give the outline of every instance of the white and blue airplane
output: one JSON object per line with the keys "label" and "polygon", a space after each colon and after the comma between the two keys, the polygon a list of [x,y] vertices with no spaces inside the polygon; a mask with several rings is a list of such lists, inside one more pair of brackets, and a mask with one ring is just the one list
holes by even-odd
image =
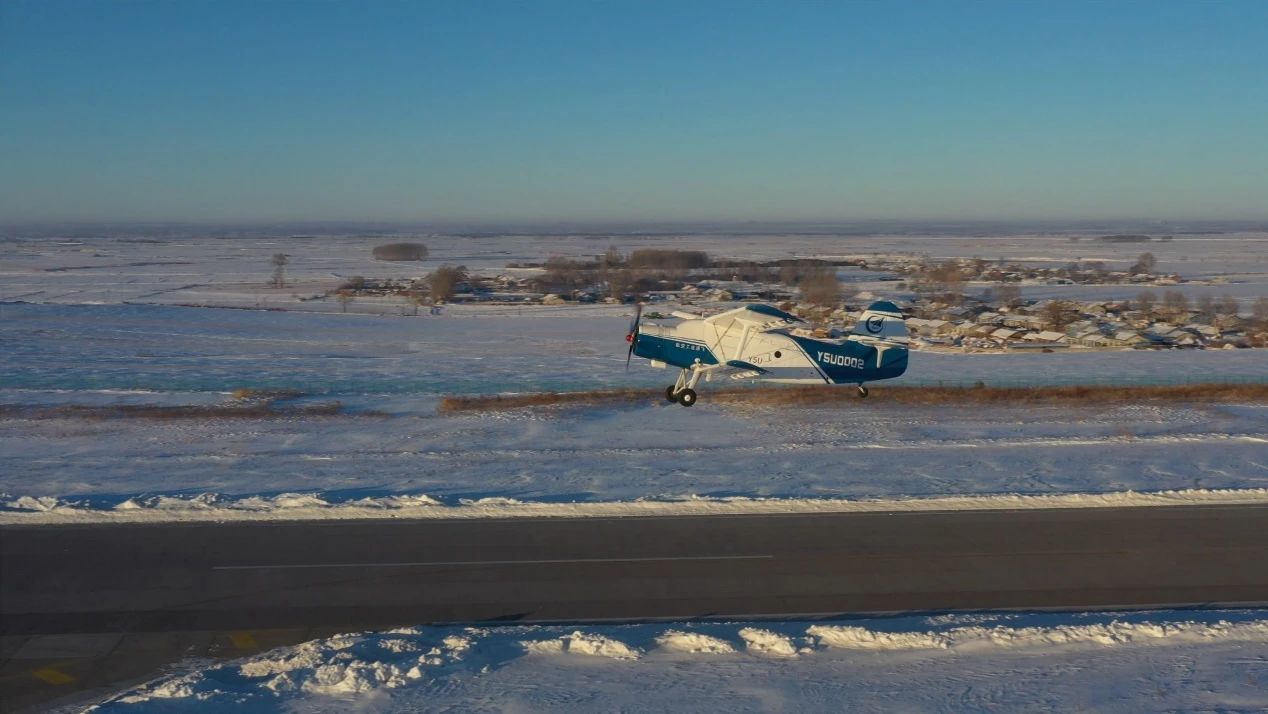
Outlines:
{"label": "white and blue airplane", "polygon": [[626,338],[630,345],[627,360],[634,356],[646,358],[656,367],[677,367],[680,371],[677,381],[665,391],[667,400],[691,407],[697,400],[696,388],[702,377],[709,382],[715,374],[735,379],[759,378],[778,383],[856,384],[860,396],[867,397],[866,382],[898,377],[905,372],[908,361],[908,335],[900,310],[890,301],[873,302],[862,314],[852,333],[835,340],[797,334],[806,321],[767,304],[752,304],[707,317],[676,311],[671,314],[683,321],[670,327],[641,322],[641,304],[637,309]]}

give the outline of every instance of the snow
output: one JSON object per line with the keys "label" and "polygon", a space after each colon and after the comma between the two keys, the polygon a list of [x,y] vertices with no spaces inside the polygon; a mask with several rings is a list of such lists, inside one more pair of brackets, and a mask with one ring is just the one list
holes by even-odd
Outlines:
{"label": "snow", "polygon": [[544,640],[531,640],[520,642],[526,652],[537,654],[578,654],[622,660],[638,659],[643,653],[638,648],[632,647],[618,640],[599,634],[575,631],[570,634],[559,638]]}
{"label": "snow", "polygon": [[[550,255],[593,256],[607,248],[686,247],[747,259],[891,255],[974,256],[1041,263],[1099,259],[1123,268],[1148,249],[1165,269],[1202,282],[1174,287],[1189,294],[1233,294],[1245,303],[1268,292],[1268,234],[1185,235],[1167,243],[1117,244],[1019,232],[1015,235],[696,235],[423,237],[432,257],[422,264],[373,262],[369,249],[407,236],[106,237],[59,241],[0,236],[0,404],[14,408],[0,415],[0,524],[370,518],[554,517],[1154,506],[1268,502],[1268,408],[1260,404],[1123,404],[1089,410],[1070,406],[899,407],[858,400],[791,410],[709,402],[707,385],[690,411],[651,397],[644,403],[448,414],[435,410],[441,395],[666,385],[673,375],[638,363],[624,372],[628,306],[447,306],[439,316],[410,316],[398,298],[357,298],[344,314],[322,295],[350,275],[415,278],[446,262],[489,274]],[[517,710],[786,711],[1140,710],[1262,710],[1268,707],[1268,610],[1132,613],[974,613],[808,622],[709,622],[577,626],[419,627],[335,636],[224,663],[185,662],[168,675],[110,698],[97,709],[108,712]],[[916,353],[900,383],[970,385],[1264,381],[1268,369],[1262,350],[975,355]],[[224,406],[239,389],[278,400],[276,415],[129,419],[57,410],[63,407]],[[1132,298],[1142,286],[1023,286],[1026,298]],[[896,286],[872,272],[841,269],[849,288],[893,298]],[[277,251],[291,255],[285,289],[265,289]],[[304,414],[300,407],[337,403],[333,414]]]}
{"label": "snow", "polygon": [[1045,709],[1136,710],[1144,700],[1158,710],[1259,710],[1268,705],[1262,678],[1268,673],[1268,610],[1209,612],[1186,611],[1046,614],[1028,613],[976,613],[816,622],[710,622],[582,626],[417,627],[382,633],[355,633],[281,648],[230,663],[191,662],[158,679],[112,696],[90,710],[99,712],[274,711],[334,711],[365,707],[384,713],[420,710],[541,710],[545,709],[675,711],[837,710],[845,700],[858,709],[935,711]]}
{"label": "snow", "polygon": [[753,627],[746,627],[739,630],[738,635],[743,639],[747,651],[759,655],[775,657],[794,657],[798,655],[799,651],[790,637],[765,629]]}
{"label": "snow", "polygon": [[155,507],[144,507],[132,498],[110,509],[97,509],[59,500],[24,497],[0,502],[0,525],[29,525],[83,523],[134,523],[376,519],[385,518],[554,518],[774,514],[801,513],[851,513],[1152,507],[1195,505],[1268,505],[1268,489],[1232,489],[1228,490],[1188,490],[1153,492],[1070,493],[1041,495],[1004,494],[870,500],[727,497],[573,503],[523,503],[505,499],[444,506],[425,496],[411,499],[392,496],[379,503],[373,498],[333,505],[312,494],[284,494],[276,500],[284,505],[268,509],[266,498],[250,497],[237,502],[206,493],[190,500],[190,508],[172,506],[182,499],[168,498],[154,499]]}
{"label": "snow", "polygon": [[735,652],[735,648],[726,640],[706,634],[697,632],[687,632],[676,630],[669,630],[655,639],[658,648],[665,651],[679,652],[691,654],[730,654]]}
{"label": "snow", "polygon": [[[651,396],[643,403],[438,415],[433,395],[366,394],[339,396],[349,410],[338,415],[176,419],[0,416],[0,499],[11,510],[109,511],[109,518],[249,518],[252,511],[285,517],[390,516],[444,514],[457,516],[549,506],[562,515],[577,505],[651,501],[634,509],[662,508],[657,502],[705,499],[705,503],[673,508],[712,509],[727,499],[863,500],[982,495],[1082,494],[1268,488],[1268,407],[1258,404],[1124,404],[1085,409],[1074,406],[1007,406],[970,410],[948,407],[906,407],[850,398],[833,405],[781,409],[709,402],[706,384],[700,404],[688,410]],[[44,395],[26,389],[17,395],[0,389],[0,401],[38,404]],[[71,402],[73,394],[51,394],[58,405]],[[1144,368],[1156,354],[1134,355]]]}
{"label": "snow", "polygon": [[[67,403],[67,392],[101,403],[141,403],[183,394],[205,404],[208,393],[227,395],[238,389],[293,391],[345,400],[367,410],[404,405],[414,414],[431,406],[439,394],[513,392],[666,385],[673,376],[638,359],[629,373],[624,372],[627,345],[623,340],[632,312],[628,306],[575,306],[537,310],[476,306],[452,309],[441,317],[382,317],[139,305],[84,306],[0,304],[0,338],[7,347],[0,355],[4,391],[25,402]],[[893,384],[1030,385],[1040,373],[1044,383],[1183,383],[1264,378],[1264,353],[1258,350],[1128,351],[1118,352],[1031,354],[912,354],[909,370]]]}
{"label": "snow", "polygon": [[[629,235],[528,235],[468,236],[435,234],[383,236],[335,235],[280,237],[265,234],[215,237],[164,235],[87,237],[61,241],[16,235],[0,236],[0,300],[77,304],[145,303],[214,305],[336,312],[339,308],[320,296],[353,275],[394,279],[421,277],[442,263],[461,264],[486,275],[506,272],[511,262],[540,262],[550,255],[592,259],[612,245],[625,252],[640,248],[690,248],[720,256],[759,260],[799,257],[839,258],[884,255],[927,255],[931,260],[974,256],[1047,266],[1079,260],[1103,260],[1111,269],[1126,269],[1143,251],[1153,252],[1162,270],[1174,271],[1190,279],[1220,278],[1230,284],[1179,286],[1186,292],[1232,293],[1245,297],[1264,295],[1268,234],[1235,231],[1218,235],[1177,235],[1173,241],[1141,243],[1070,242],[1068,235],[1097,236],[1113,229],[982,235],[931,234],[918,230],[911,234],[868,234],[855,227],[846,235],[685,233]],[[1022,288],[1026,297],[1127,297],[1139,293],[1140,285],[1117,286],[1039,286]],[[427,262],[375,262],[371,256],[373,246],[399,240],[417,240],[429,246]],[[348,309],[353,312],[398,314],[404,306],[400,300],[358,298]],[[272,273],[271,255],[288,253],[287,288],[264,288]],[[861,271],[845,269],[841,276],[863,290],[892,290],[893,284],[871,280]]]}

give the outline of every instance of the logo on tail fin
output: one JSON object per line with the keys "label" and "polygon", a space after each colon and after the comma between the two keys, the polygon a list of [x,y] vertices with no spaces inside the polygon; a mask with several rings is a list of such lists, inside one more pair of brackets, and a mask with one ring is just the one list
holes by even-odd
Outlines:
{"label": "logo on tail fin", "polygon": [[869,317],[865,321],[865,327],[869,333],[876,334],[880,334],[884,328],[884,316],[874,315]]}

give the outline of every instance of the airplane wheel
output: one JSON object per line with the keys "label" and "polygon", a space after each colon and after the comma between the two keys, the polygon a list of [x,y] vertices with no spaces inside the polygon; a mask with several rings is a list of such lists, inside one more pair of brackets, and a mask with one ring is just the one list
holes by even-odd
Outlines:
{"label": "airplane wheel", "polygon": [[697,395],[694,390],[687,388],[682,391],[677,397],[677,401],[684,407],[689,407],[695,404],[697,400]]}
{"label": "airplane wheel", "polygon": [[667,401],[672,402],[677,402],[678,398],[674,391],[674,387],[672,385],[666,389],[666,397]]}
{"label": "airplane wheel", "polygon": [[866,398],[869,394],[868,389],[862,385],[858,385],[858,393],[860,398]]}

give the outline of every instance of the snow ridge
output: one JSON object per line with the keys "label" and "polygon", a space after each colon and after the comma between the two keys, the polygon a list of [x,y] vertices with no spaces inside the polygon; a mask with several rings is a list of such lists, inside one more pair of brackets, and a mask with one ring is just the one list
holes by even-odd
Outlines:
{"label": "snow ridge", "polygon": [[629,501],[555,503],[549,502],[525,502],[507,498],[462,499],[451,505],[424,494],[403,494],[333,502],[319,493],[290,493],[236,497],[207,493],[190,497],[165,495],[129,498],[110,507],[95,506],[87,501],[45,497],[0,495],[0,525],[82,523],[349,519],[370,518],[452,518],[591,517],[777,513],[799,513],[1038,509],[1157,506],[1200,504],[1268,504],[1268,488],[1244,489],[1191,489],[1145,492],[1132,491],[1100,493],[998,494],[876,500],[734,497],[670,496]]}
{"label": "snow ridge", "polygon": [[[1095,614],[1030,616],[967,614],[905,619],[916,627],[902,631],[903,620],[882,620],[888,629],[859,624],[762,623],[647,625],[596,626],[577,629],[552,626],[513,626],[486,628],[406,628],[380,633],[347,634],[277,649],[238,661],[168,676],[112,697],[90,711],[127,711],[156,702],[208,703],[214,706],[253,704],[272,710],[284,701],[302,701],[316,697],[345,697],[422,686],[454,687],[526,656],[541,662],[538,666],[565,667],[573,657],[643,668],[682,660],[683,655],[728,658],[740,667],[745,662],[831,657],[833,652],[925,652],[928,657],[949,649],[970,657],[1003,650],[1037,650],[1045,648],[1108,648],[1268,641],[1268,611],[1243,611],[1241,620],[1167,620],[1164,613],[1152,613],[1153,620]],[[1006,624],[1028,617],[1049,622],[1042,625]]]}

